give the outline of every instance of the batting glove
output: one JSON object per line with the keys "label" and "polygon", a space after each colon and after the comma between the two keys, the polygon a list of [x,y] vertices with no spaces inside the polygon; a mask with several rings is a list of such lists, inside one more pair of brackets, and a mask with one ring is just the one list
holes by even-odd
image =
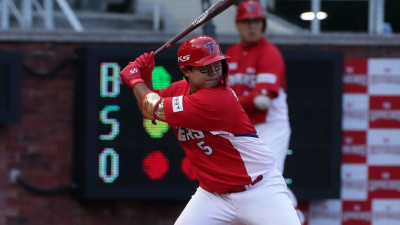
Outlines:
{"label": "batting glove", "polygon": [[124,83],[132,88],[134,88],[135,85],[139,83],[144,83],[144,81],[141,76],[141,71],[138,65],[137,60],[133,61],[135,62],[130,62],[119,74],[122,79],[123,79]]}
{"label": "batting glove", "polygon": [[152,80],[152,72],[154,68],[155,64],[154,57],[154,52],[152,51],[149,53],[145,53],[137,58],[135,61],[136,61],[141,71],[141,75],[142,79],[146,82],[148,82]]}

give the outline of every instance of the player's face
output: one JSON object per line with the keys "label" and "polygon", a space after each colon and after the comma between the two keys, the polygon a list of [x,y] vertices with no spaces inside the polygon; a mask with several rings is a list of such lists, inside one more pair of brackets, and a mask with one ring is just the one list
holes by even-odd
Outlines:
{"label": "player's face", "polygon": [[236,27],[241,37],[242,43],[245,45],[250,45],[255,43],[258,42],[263,35],[263,31],[264,21],[263,19],[248,19],[250,20],[245,20],[237,21],[236,23]]}
{"label": "player's face", "polygon": [[190,69],[185,69],[182,71],[185,75],[191,87],[191,93],[194,93],[203,88],[215,88],[220,84],[222,75],[222,66],[221,61],[217,61],[217,62],[203,66],[198,67],[194,66]]}

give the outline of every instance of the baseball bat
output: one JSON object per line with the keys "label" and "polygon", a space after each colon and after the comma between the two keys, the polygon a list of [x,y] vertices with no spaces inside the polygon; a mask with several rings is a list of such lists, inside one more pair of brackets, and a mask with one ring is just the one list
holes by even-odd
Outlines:
{"label": "baseball bat", "polygon": [[[220,0],[214,4],[208,9],[201,14],[200,16],[189,25],[176,35],[163,45],[157,49],[154,53],[154,57],[155,57],[164,51],[169,48],[177,42],[182,38],[197,28],[210,20],[225,10],[238,1],[239,0]],[[119,83],[123,84],[121,77],[118,77]]]}
{"label": "baseball bat", "polygon": [[176,35],[163,45],[154,52],[155,57],[165,50],[169,48],[177,42],[182,38],[197,28],[210,20],[228,8],[236,2],[239,0],[220,0],[214,4],[208,9],[204,12],[195,20],[189,25]]}

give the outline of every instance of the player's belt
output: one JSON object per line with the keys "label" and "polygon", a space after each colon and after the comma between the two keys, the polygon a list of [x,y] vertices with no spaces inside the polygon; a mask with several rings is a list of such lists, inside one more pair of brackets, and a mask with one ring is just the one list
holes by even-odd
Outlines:
{"label": "player's belt", "polygon": [[258,138],[258,135],[257,134],[253,134],[249,133],[250,134],[234,134],[235,137],[245,136],[250,137]]}
{"label": "player's belt", "polygon": [[245,191],[256,184],[257,183],[263,179],[263,176],[261,175],[259,175],[251,184],[239,187],[233,190],[228,192],[229,193],[234,193],[241,192]]}

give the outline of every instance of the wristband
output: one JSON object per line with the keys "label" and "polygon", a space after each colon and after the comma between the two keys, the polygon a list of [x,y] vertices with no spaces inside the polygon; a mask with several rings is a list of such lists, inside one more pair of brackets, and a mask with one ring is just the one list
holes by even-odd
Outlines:
{"label": "wristband", "polygon": [[133,89],[136,84],[141,83],[145,83],[143,79],[141,78],[138,78],[130,80],[128,84],[127,85],[131,87]]}

